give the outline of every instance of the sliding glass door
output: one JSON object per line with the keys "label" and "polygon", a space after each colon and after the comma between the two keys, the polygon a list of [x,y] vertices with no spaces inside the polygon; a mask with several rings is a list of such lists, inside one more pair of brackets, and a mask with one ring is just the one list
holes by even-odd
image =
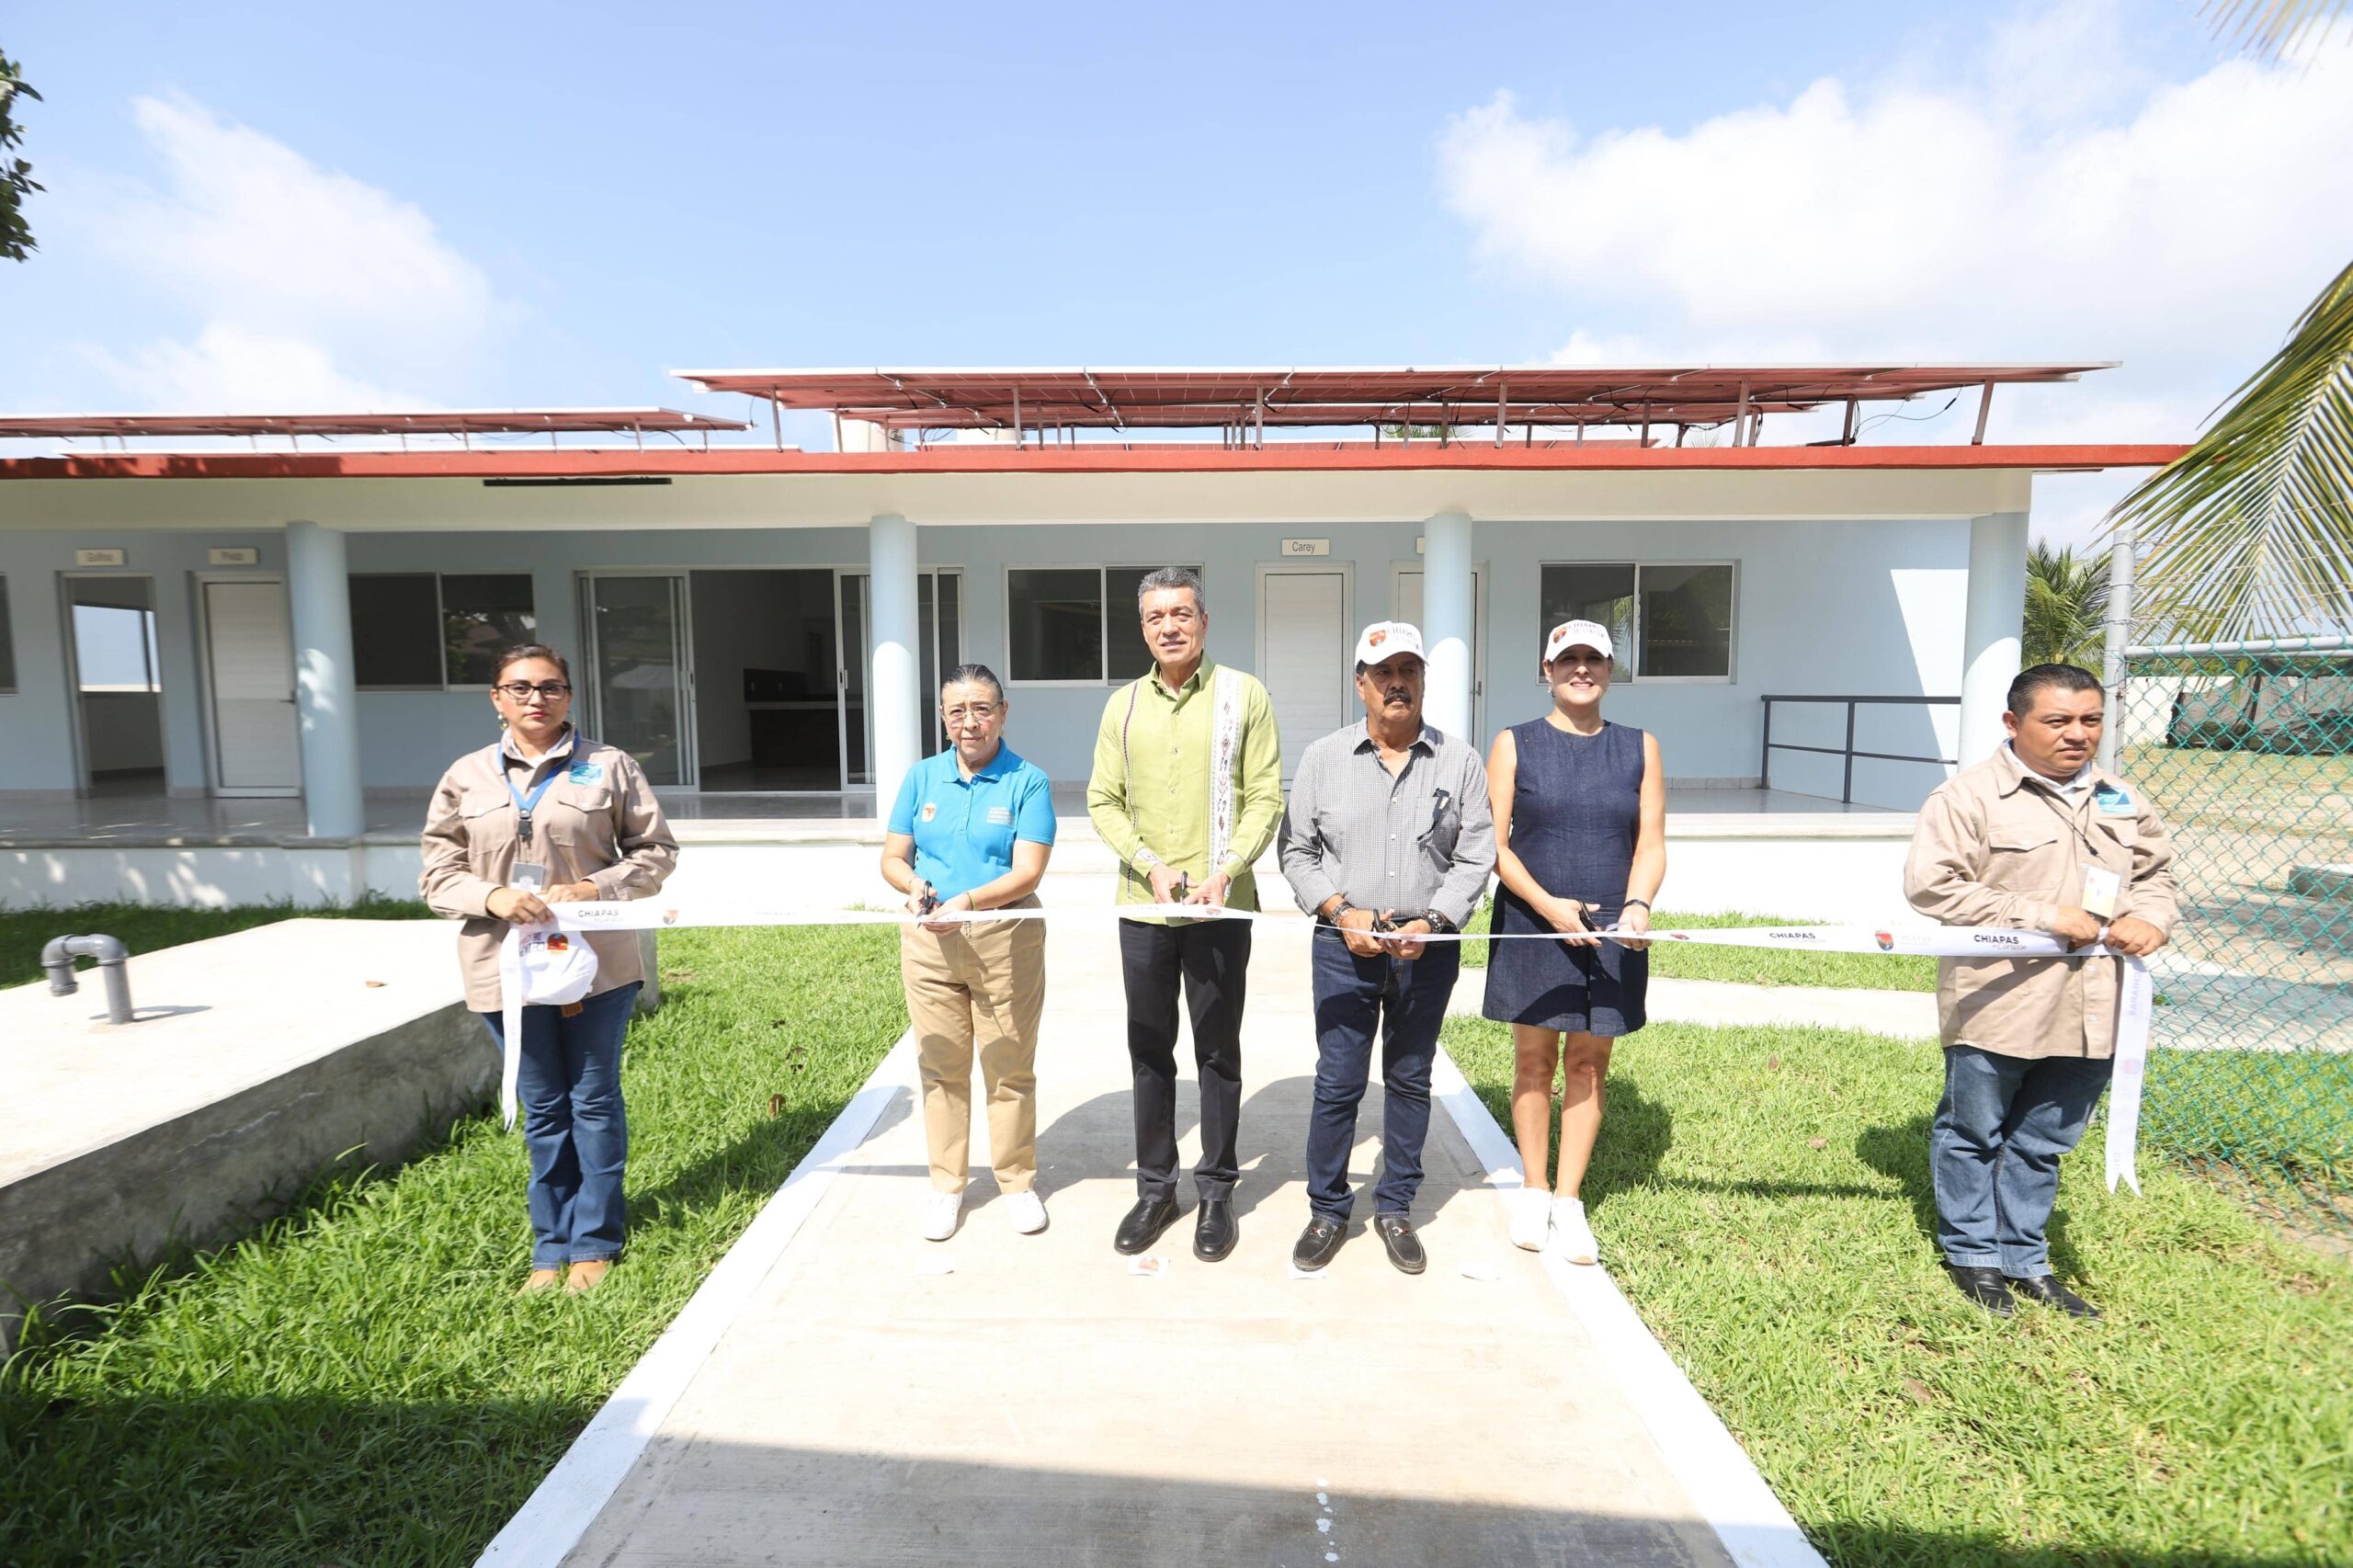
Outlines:
{"label": "sliding glass door", "polygon": [[585,629],[585,671],[589,733],[632,754],[654,786],[698,788],[691,734],[693,705],[687,583],[684,574],[588,574],[583,581],[583,624]]}

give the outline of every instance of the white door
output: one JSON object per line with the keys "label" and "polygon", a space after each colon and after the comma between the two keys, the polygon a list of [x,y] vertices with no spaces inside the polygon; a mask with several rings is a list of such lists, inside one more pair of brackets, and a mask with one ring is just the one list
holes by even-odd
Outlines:
{"label": "white door", "polygon": [[301,776],[289,609],[285,584],[279,578],[207,579],[200,582],[214,787],[222,796],[299,794]]}
{"label": "white door", "polygon": [[[1472,734],[1463,738],[1482,756],[1491,736],[1485,727],[1484,688],[1487,682],[1486,646],[1483,634],[1486,613],[1486,569],[1483,564],[1473,568],[1474,604],[1470,642],[1473,653]],[[1398,566],[1393,573],[1392,618],[1423,630],[1427,646],[1427,630],[1424,623],[1424,573],[1419,566]]]}
{"label": "white door", "polygon": [[1259,599],[1259,676],[1268,689],[1281,741],[1283,778],[1289,782],[1306,746],[1358,716],[1350,657],[1354,643],[1348,622],[1348,576],[1343,570],[1262,569]]}

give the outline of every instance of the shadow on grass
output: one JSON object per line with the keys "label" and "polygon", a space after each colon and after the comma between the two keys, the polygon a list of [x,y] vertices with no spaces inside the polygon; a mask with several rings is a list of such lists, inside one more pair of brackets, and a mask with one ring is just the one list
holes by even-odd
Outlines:
{"label": "shadow on grass", "polygon": [[[1866,1164],[1898,1181],[1913,1209],[1916,1227],[1934,1250],[1937,1246],[1938,1213],[1930,1160],[1931,1114],[1919,1114],[1900,1126],[1881,1125],[1865,1129],[1857,1138],[1856,1154]],[[2081,1261],[2067,1239],[2067,1217],[2063,1209],[2055,1209],[2046,1230],[2052,1272],[2063,1279],[2082,1278]]]}
{"label": "shadow on grass", "polygon": [[326,1397],[235,1398],[153,1393],[44,1399],[12,1382],[0,1386],[0,1560],[25,1567],[85,1563],[453,1564],[469,1562],[527,1498],[601,1404],[599,1397],[371,1402]]}

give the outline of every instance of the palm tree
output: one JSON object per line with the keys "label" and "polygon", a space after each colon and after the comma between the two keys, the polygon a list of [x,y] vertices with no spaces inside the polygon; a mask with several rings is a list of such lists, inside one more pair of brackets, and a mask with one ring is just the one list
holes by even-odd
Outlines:
{"label": "palm tree", "polygon": [[2103,620],[2107,611],[2109,590],[2107,561],[2078,560],[2068,548],[2055,550],[2037,542],[2029,552],[2022,642],[2023,664],[2066,663],[2098,671],[2104,645]]}
{"label": "palm tree", "polygon": [[[2313,630],[2324,623],[2353,628],[2353,266],[2347,266],[2313,299],[2274,358],[2246,381],[2191,448],[2130,493],[2110,514],[2112,530],[2131,528],[2139,538],[2143,618],[2193,639],[2211,640]],[[2205,8],[2220,31],[2236,32],[2256,53],[2276,59],[2309,35],[2326,34],[2349,0],[2211,0]]]}

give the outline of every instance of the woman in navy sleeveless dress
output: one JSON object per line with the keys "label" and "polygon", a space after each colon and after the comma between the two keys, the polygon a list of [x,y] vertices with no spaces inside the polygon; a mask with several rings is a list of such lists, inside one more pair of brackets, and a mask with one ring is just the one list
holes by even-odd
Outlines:
{"label": "woman in navy sleeveless dress", "polygon": [[[1591,621],[1569,621],[1551,632],[1542,671],[1554,699],[1551,712],[1498,734],[1487,766],[1496,831],[1499,882],[1490,930],[1501,935],[1650,928],[1650,904],[1665,874],[1663,766],[1654,736],[1603,720],[1600,709],[1614,670],[1608,630]],[[1598,1256],[1580,1199],[1582,1180],[1599,1130],[1611,1043],[1643,1026],[1647,946],[1519,939],[1490,942],[1483,1016],[1512,1025],[1516,1054],[1513,1119],[1526,1181],[1512,1219],[1513,1240],[1531,1251],[1552,1245],[1572,1262],[1596,1263]],[[1564,1067],[1557,1180],[1547,1181],[1552,1083]]]}

